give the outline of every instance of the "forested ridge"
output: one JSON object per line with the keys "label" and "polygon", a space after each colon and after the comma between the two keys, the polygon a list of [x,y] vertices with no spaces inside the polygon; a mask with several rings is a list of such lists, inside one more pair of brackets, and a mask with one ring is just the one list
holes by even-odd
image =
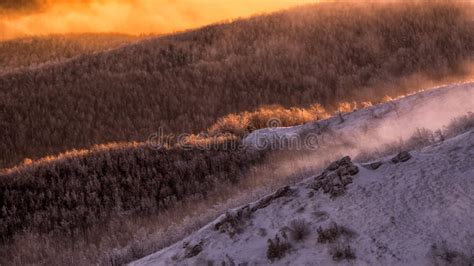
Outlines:
{"label": "forested ridge", "polygon": [[316,4],[278,13],[241,20],[226,24],[214,25],[187,32],[144,41],[108,52],[83,56],[64,63],[0,77],[0,117],[2,132],[0,147],[0,167],[13,166],[25,158],[35,158],[75,148],[89,147],[95,144],[116,141],[144,140],[161,126],[166,133],[200,132],[215,122],[217,118],[231,113],[252,110],[264,104],[279,104],[287,107],[305,106],[316,103],[329,107],[341,101],[350,100],[376,99],[382,96],[407,93],[383,85],[394,84],[414,74],[426,74],[433,78],[462,73],[461,63],[470,58],[474,50],[474,28],[464,5],[445,2],[389,4]]}
{"label": "forested ridge", "polygon": [[125,213],[143,216],[162,212],[182,201],[202,199],[215,188],[234,184],[240,181],[247,169],[263,160],[265,153],[252,153],[238,148],[236,144],[231,148],[231,143],[225,142],[206,150],[196,148],[184,150],[176,148],[168,149],[152,149],[146,145],[139,144],[96,149],[84,155],[66,156],[46,163],[34,165],[0,175],[0,244],[9,242],[14,234],[26,229],[36,232],[66,235],[70,237],[82,237],[87,234],[90,227],[107,221],[114,214]]}
{"label": "forested ridge", "polygon": [[25,70],[26,68],[39,67],[48,64],[60,63],[67,59],[73,58],[80,55],[91,54],[95,52],[112,49],[117,47],[141,39],[138,37],[122,34],[106,34],[102,33],[98,34],[88,33],[82,34],[74,34],[54,35],[26,37],[10,40],[0,41],[0,75],[8,72]]}
{"label": "forested ridge", "polygon": [[[146,220],[183,207],[191,202],[204,202],[210,194],[214,199],[216,191],[229,189],[243,181],[249,169],[262,162],[265,158],[266,152],[249,152],[240,148],[237,141],[224,141],[205,149],[193,148],[184,150],[176,147],[155,149],[143,144],[112,145],[97,147],[84,153],[79,152],[62,156],[42,163],[29,165],[4,173],[0,173],[0,263],[13,264],[63,264],[67,253],[60,255],[55,252],[74,252],[78,245],[85,248],[66,260],[75,264],[81,259],[85,265],[94,260],[80,255],[91,250],[95,238],[100,243],[108,242],[106,235],[110,233],[113,244],[106,248],[107,252],[122,241],[131,241],[129,232],[114,232],[114,228],[121,219],[135,219]],[[15,245],[24,240],[32,244],[16,248]],[[35,240],[28,241],[23,237],[40,237]],[[26,251],[30,248],[38,249],[38,253]],[[105,259],[105,253],[100,256]]]}

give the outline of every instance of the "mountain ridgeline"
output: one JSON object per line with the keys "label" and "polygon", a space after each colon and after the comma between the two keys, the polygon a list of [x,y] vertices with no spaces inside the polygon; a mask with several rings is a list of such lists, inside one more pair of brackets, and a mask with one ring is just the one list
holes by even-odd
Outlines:
{"label": "mountain ridgeline", "polygon": [[230,113],[254,110],[262,105],[277,104],[286,107],[308,106],[315,103],[331,108],[341,101],[377,100],[386,95],[406,94],[410,89],[398,89],[397,84],[415,75],[425,75],[433,79],[464,74],[463,64],[474,55],[474,27],[471,17],[466,13],[470,6],[439,1],[432,3],[394,3],[348,4],[336,3],[311,5],[271,14],[214,25],[191,31],[147,40],[102,53],[84,55],[72,60],[39,68],[21,71],[0,76],[0,119],[1,123],[0,168],[14,166],[26,158],[36,158],[75,148],[88,148],[95,144],[119,141],[144,141],[160,127],[167,133],[199,132],[206,129],[219,118]]}
{"label": "mountain ridgeline", "polygon": [[112,49],[139,39],[138,37],[121,34],[106,34],[102,33],[98,34],[88,33],[83,34],[52,35],[20,38],[0,42],[0,75],[8,72],[24,70],[28,68],[39,67],[47,64],[60,63],[67,59],[82,55],[89,54],[100,51]]}

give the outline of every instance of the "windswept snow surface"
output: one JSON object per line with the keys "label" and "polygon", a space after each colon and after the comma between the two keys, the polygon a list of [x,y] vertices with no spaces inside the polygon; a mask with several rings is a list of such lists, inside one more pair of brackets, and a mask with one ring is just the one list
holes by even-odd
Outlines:
{"label": "windswept snow surface", "polygon": [[[391,162],[392,156],[380,159],[383,163],[379,168],[373,169],[367,165],[357,164],[359,172],[351,177],[352,182],[347,185],[345,194],[334,198],[311,186],[321,173],[317,172],[288,189],[292,193],[274,194],[248,205],[231,210],[195,233],[167,248],[132,263],[134,265],[225,265],[281,265],[450,265],[472,265],[474,256],[474,129],[465,133],[422,149],[410,152],[412,158],[405,162]],[[394,102],[358,111],[344,116],[345,123],[337,123],[337,117],[322,122],[330,124],[333,130],[354,129],[375,125],[373,121],[381,119],[372,129],[379,133],[389,129],[385,124],[388,118],[393,118],[392,123],[407,123],[407,127],[419,125],[437,129],[454,117],[474,108],[474,85],[470,83],[425,92],[403,98]],[[333,243],[318,243],[318,228],[327,228],[335,223],[350,229],[354,234],[337,238]],[[268,239],[273,239],[277,235],[292,246],[281,259],[270,261],[267,257]],[[300,242],[291,238],[291,222],[296,219],[304,219],[308,224],[310,234]],[[345,247],[349,245],[355,254],[355,259],[336,262],[332,256],[336,247]],[[215,228],[228,217],[249,209],[253,210],[240,218],[226,233]],[[279,134],[293,134],[310,127],[314,129],[314,123],[298,127],[262,130]],[[394,132],[401,135],[404,129],[400,127],[400,132]],[[246,140],[252,142],[252,135]],[[284,235],[290,235],[286,241]]]}
{"label": "windswept snow surface", "polygon": [[257,149],[266,148],[275,142],[300,136],[309,133],[322,134],[329,131],[332,138],[337,135],[350,139],[357,139],[366,148],[377,148],[382,143],[392,142],[410,137],[417,128],[424,128],[432,130],[437,130],[448,124],[454,118],[474,111],[474,81],[435,88],[410,95],[385,103],[380,104],[352,112],[343,114],[343,123],[338,115],[325,120],[312,122],[300,126],[267,128],[254,131],[244,139],[245,146]]}

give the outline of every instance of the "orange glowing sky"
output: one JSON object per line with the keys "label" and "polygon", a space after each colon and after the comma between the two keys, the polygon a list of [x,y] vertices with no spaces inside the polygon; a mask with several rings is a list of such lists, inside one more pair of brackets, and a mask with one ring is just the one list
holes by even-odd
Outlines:
{"label": "orange glowing sky", "polygon": [[275,11],[293,6],[318,1],[316,0],[54,0],[22,0],[26,2],[37,2],[35,8],[4,9],[0,14],[0,39],[8,39],[28,35],[39,35],[55,33],[103,32],[118,32],[132,34],[165,33],[193,28],[220,21]]}

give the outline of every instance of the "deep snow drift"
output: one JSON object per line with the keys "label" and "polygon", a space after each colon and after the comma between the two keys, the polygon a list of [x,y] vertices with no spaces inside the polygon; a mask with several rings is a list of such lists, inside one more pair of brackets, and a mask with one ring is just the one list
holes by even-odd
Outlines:
{"label": "deep snow drift", "polygon": [[[323,171],[315,172],[296,185],[283,188],[255,202],[229,211],[198,231],[171,246],[135,262],[131,265],[266,265],[272,263],[276,265],[330,265],[334,264],[371,265],[473,265],[474,254],[474,129],[447,140],[438,140],[436,144],[404,154],[396,154],[363,164],[351,162],[347,157],[330,165]],[[353,139],[357,146],[344,147],[330,155],[341,154],[354,156],[363,148],[369,151],[395,140],[408,138],[416,128],[423,127],[433,130],[441,128],[453,118],[474,110],[474,83],[466,83],[449,86],[412,95],[387,103],[345,114],[342,122],[340,116],[295,127],[263,129],[252,133],[245,140],[250,147],[259,147],[267,140],[279,139],[283,136],[300,136],[310,132]],[[269,250],[271,241],[273,249]]]}

